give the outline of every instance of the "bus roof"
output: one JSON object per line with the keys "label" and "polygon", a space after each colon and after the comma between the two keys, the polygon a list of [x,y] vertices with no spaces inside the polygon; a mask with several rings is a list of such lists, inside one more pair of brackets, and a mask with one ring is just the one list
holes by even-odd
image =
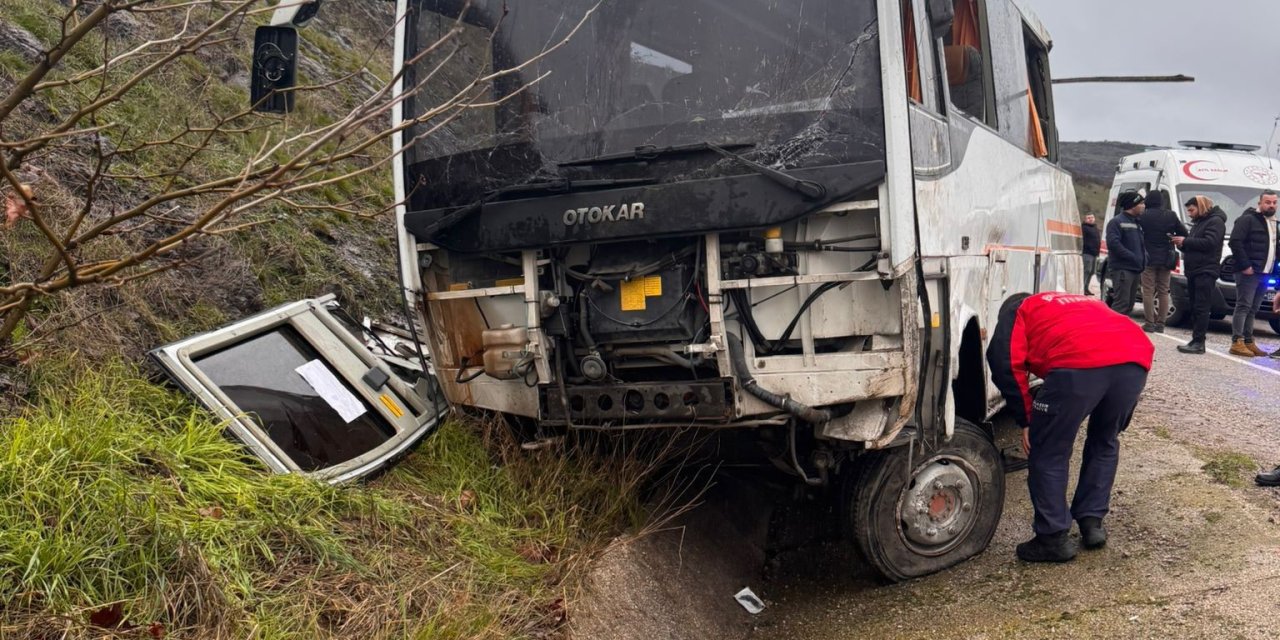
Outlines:
{"label": "bus roof", "polygon": [[1044,24],[1036,14],[1030,8],[1025,0],[1011,0],[1012,4],[1021,14],[1025,24],[1033,33],[1036,37],[1040,39],[1047,49],[1052,50],[1053,42],[1050,34]]}

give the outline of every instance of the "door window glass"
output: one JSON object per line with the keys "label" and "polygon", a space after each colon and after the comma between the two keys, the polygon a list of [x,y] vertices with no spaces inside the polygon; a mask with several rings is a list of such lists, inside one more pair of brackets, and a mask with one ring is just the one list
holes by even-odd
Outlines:
{"label": "door window glass", "polygon": [[[335,372],[293,327],[282,326],[227,348],[193,359],[196,366],[243,412],[257,419],[270,439],[303,470],[312,471],[342,463],[375,449],[395,435],[395,430],[354,391],[336,372],[332,377],[350,396],[335,398],[329,394],[342,395],[335,389],[323,395],[298,372],[298,368],[316,360],[332,373]],[[335,406],[353,397],[364,411],[348,423]]]}

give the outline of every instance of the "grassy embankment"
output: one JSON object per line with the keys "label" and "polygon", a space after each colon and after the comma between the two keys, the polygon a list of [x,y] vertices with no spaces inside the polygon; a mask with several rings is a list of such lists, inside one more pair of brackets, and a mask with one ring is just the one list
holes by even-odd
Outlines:
{"label": "grassy embankment", "polygon": [[[221,427],[178,396],[144,379],[133,365],[144,349],[286,300],[334,291],[357,313],[386,313],[396,305],[389,221],[361,219],[338,211],[306,213],[271,207],[246,220],[263,223],[235,236],[204,239],[189,252],[200,261],[128,286],[87,289],[39,301],[20,332],[17,359],[0,363],[1,405],[11,412],[0,418],[0,602],[0,637],[380,637],[540,637],[553,632],[563,619],[580,566],[614,534],[643,520],[634,489],[646,472],[623,454],[603,459],[553,451],[525,455],[478,426],[450,424],[389,473],[366,486],[332,488],[295,477],[270,475],[221,434]],[[242,78],[250,40],[240,39],[183,59],[137,87],[105,114],[122,125],[105,133],[114,145],[162,138],[189,120],[244,106]],[[333,5],[306,37],[303,51],[339,75],[358,69],[386,25],[362,26],[371,5],[347,3]],[[36,158],[35,184],[55,226],[82,205],[85,161],[73,145]],[[25,276],[45,261],[36,229],[22,224],[0,232],[0,282]],[[55,0],[4,0],[0,19],[48,43],[56,37],[65,7]],[[390,201],[390,178],[384,170],[323,190],[313,202],[348,203],[373,211]],[[0,123],[8,140],[73,107],[84,95],[68,90],[51,92]],[[233,171],[259,143],[256,137],[216,140],[214,152],[184,167],[186,181]],[[290,126],[318,126],[358,97],[359,83],[342,83],[323,95],[303,100]],[[111,181],[98,193],[94,216],[138,200],[159,186],[155,180]],[[155,148],[113,168],[121,174],[160,174],[182,160],[180,149]],[[95,35],[67,57],[56,78],[98,65],[105,42]],[[154,14],[123,30],[114,50],[173,32]],[[0,95],[34,63],[16,52],[0,49]],[[128,237],[110,236],[78,249],[84,261],[117,254],[131,247]]]}
{"label": "grassy embankment", "polygon": [[41,381],[38,406],[0,427],[0,556],[0,637],[92,637],[105,632],[197,638],[374,637],[474,638],[544,637],[564,621],[579,567],[615,533],[644,519],[635,497],[636,484],[647,472],[625,456],[591,457],[558,452],[522,453],[492,434],[450,423],[398,466],[369,485],[334,488],[298,477],[268,474],[182,398],[140,379],[128,368],[114,367]]}

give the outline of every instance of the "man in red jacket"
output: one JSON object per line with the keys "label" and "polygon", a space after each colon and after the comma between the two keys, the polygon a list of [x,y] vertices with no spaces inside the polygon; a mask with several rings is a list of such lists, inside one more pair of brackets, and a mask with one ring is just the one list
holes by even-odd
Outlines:
{"label": "man in red jacket", "polygon": [[[1095,298],[1052,291],[1039,294],[1017,294],[1004,301],[987,353],[992,379],[1003,395],[1009,409],[1023,430],[1023,445],[1029,456],[1028,484],[1035,513],[1033,539],[1017,546],[1017,557],[1029,562],[1065,562],[1074,558],[1078,550],[1069,537],[1072,518],[1078,522],[1085,548],[1100,548],[1107,541],[1102,519],[1109,511],[1110,496],[1118,464],[1119,434],[1128,426],[1152,364],[1154,347],[1139,327]],[[1071,455],[1079,427],[1086,417],[1089,421],[1079,480],[1070,510],[1065,499]],[[1044,381],[1033,399],[1030,386],[1031,373]]]}

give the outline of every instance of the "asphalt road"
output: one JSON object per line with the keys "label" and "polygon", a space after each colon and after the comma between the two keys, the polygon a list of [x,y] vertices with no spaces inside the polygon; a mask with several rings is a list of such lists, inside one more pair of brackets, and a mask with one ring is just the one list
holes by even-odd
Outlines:
{"label": "asphalt road", "polygon": [[[1156,348],[1155,365],[1133,423],[1123,437],[1121,466],[1112,513],[1106,520],[1112,536],[1107,548],[1083,553],[1074,563],[1057,566],[1027,565],[1015,559],[1013,546],[1030,536],[1031,509],[1025,487],[1025,471],[1009,475],[1004,517],[992,545],[984,554],[950,571],[903,584],[883,585],[840,546],[802,549],[783,559],[775,577],[760,588],[769,608],[754,620],[753,639],[940,638],[1272,638],[1280,624],[1280,492],[1253,487],[1252,473],[1280,461],[1280,360],[1236,358],[1225,354],[1230,343],[1230,324],[1220,322],[1211,327],[1210,354],[1194,356],[1177,353],[1176,346],[1190,339],[1189,331],[1175,328],[1151,337]],[[1242,454],[1255,462],[1228,474],[1237,484],[1230,487],[1206,473],[1206,464],[1230,459],[1226,454]],[[1280,348],[1280,340],[1260,323],[1256,338],[1266,350]]]}

